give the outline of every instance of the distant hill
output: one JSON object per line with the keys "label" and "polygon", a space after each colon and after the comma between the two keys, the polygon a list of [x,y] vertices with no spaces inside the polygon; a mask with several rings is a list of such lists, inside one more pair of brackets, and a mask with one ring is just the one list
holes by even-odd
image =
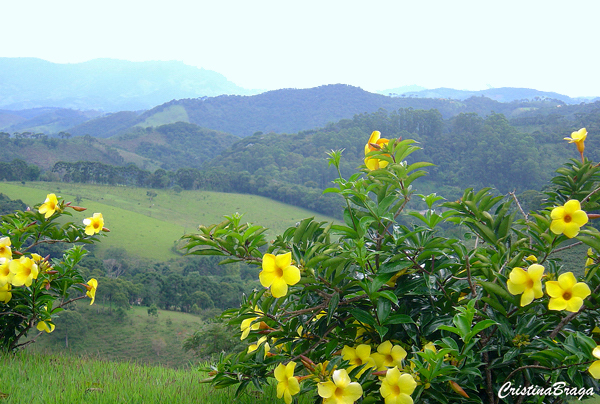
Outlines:
{"label": "distant hill", "polygon": [[246,90],[232,83],[219,73],[186,65],[182,62],[168,61],[133,62],[110,59],[97,59],[82,63],[72,64],[58,64],[34,58],[0,58],[0,109],[17,110],[44,107],[52,107],[85,110],[100,110],[111,112],[126,110],[145,110],[173,99],[204,97],[225,94],[256,94],[257,91]]}
{"label": "distant hill", "polygon": [[0,110],[0,130],[11,133],[18,132],[28,132],[50,134],[55,134],[66,130],[71,127],[78,125],[102,115],[101,111],[88,110],[90,111],[81,111],[70,109],[44,107],[46,108],[38,108],[14,111],[6,110]]}
{"label": "distant hill", "polygon": [[249,136],[257,132],[293,133],[325,126],[330,123],[345,119],[351,119],[355,114],[372,113],[381,109],[392,111],[402,108],[425,109],[438,109],[445,120],[463,112],[474,112],[484,116],[493,111],[512,116],[513,112],[521,113],[524,107],[531,108],[553,108],[564,103],[560,101],[537,101],[533,103],[503,103],[484,97],[472,97],[463,101],[446,99],[390,97],[365,91],[360,88],[347,85],[338,84],[306,89],[286,89],[271,91],[252,96],[222,96],[199,99],[188,99],[174,100],[156,107],[137,116],[133,113],[117,113],[92,120],[68,130],[74,135],[89,135],[104,138],[131,131],[133,127],[146,127],[162,125],[181,121],[242,137]]}
{"label": "distant hill", "polygon": [[516,101],[534,101],[546,99],[559,100],[567,104],[578,104],[582,102],[593,102],[600,98],[586,97],[573,98],[554,92],[546,92],[533,89],[523,88],[512,88],[508,87],[487,89],[478,91],[470,91],[447,88],[426,89],[422,88],[413,89],[409,88],[418,86],[408,86],[395,89],[385,90],[379,93],[400,97],[431,98],[441,98],[459,100],[465,100],[471,97],[486,97],[499,102],[508,103]]}

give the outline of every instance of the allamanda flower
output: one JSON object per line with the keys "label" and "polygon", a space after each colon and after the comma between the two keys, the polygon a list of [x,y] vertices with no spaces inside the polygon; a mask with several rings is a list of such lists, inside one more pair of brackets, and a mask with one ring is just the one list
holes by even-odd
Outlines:
{"label": "allamanda flower", "polygon": [[578,150],[581,156],[583,162],[583,154],[585,146],[584,145],[584,140],[585,142],[587,136],[587,132],[586,128],[583,128],[578,131],[572,132],[571,137],[567,137],[563,139],[569,141],[569,143],[575,143]]}
{"label": "allamanda flower", "polygon": [[99,233],[102,229],[104,225],[103,217],[101,213],[94,213],[92,217],[84,219],[82,223],[86,226],[85,231],[86,235],[91,235]]}
{"label": "allamanda flower", "polygon": [[9,263],[10,261],[5,258],[0,258],[0,287],[11,283],[13,275],[11,271],[10,273],[9,267]]}
{"label": "allamanda flower", "polygon": [[523,307],[531,303],[534,298],[539,298],[543,297],[542,284],[541,280],[543,276],[544,268],[542,265],[532,263],[526,271],[519,267],[514,268],[510,273],[507,285],[509,292],[514,295],[522,294],[520,304]]}
{"label": "allamanda flower", "polygon": [[361,385],[356,382],[352,382],[345,369],[338,369],[333,372],[332,381],[322,382],[318,383],[317,387],[319,396],[323,398],[323,404],[352,404],[362,396],[363,392]]}
{"label": "allamanda flower", "polygon": [[55,194],[48,194],[44,202],[39,208],[38,210],[40,214],[44,214],[46,219],[53,215],[58,208],[58,202],[57,198]]}
{"label": "allamanda flower", "polygon": [[399,345],[394,345],[388,340],[380,344],[377,348],[377,352],[372,354],[373,359],[375,360],[376,364],[378,370],[385,370],[385,368],[390,368],[396,366],[402,367],[402,360],[407,356],[407,352]]}
{"label": "allamanda flower", "polygon": [[581,208],[579,200],[570,200],[565,203],[565,205],[554,208],[551,212],[551,216],[552,220],[550,228],[551,231],[556,234],[563,234],[569,238],[575,237],[579,232],[580,228],[588,222],[588,215]]}
{"label": "allamanda flower", "polygon": [[12,296],[11,289],[11,285],[12,284],[8,283],[3,286],[0,287],[0,301],[6,304],[7,303],[11,300]]}
{"label": "allamanda flower", "polygon": [[267,337],[263,336],[255,343],[257,344],[251,344],[248,348],[247,353],[250,353],[255,351],[259,349],[260,346],[264,343],[265,345],[264,356],[267,357],[267,355],[270,350],[270,346],[267,341]]}
{"label": "allamanda flower", "polygon": [[0,238],[0,258],[10,259],[12,258],[12,254],[10,246],[11,246],[11,241],[9,237],[2,237],[4,238]]}
{"label": "allamanda flower", "polygon": [[[261,317],[254,317],[243,320],[240,326],[242,333],[240,340],[241,339],[242,340],[246,338],[251,330],[257,330],[260,328],[261,324],[260,322],[255,322]],[[262,316],[263,312],[256,306],[255,305],[254,311],[261,314]]]}
{"label": "allamanda flower", "polygon": [[17,260],[11,260],[9,263],[9,269],[12,274],[12,278],[11,282],[13,286],[20,286],[24,285],[28,287],[32,284],[33,279],[37,279],[38,273],[38,268],[34,261],[27,257],[24,256]]}
{"label": "allamanda flower", "polygon": [[278,382],[277,387],[277,398],[282,398],[283,397],[286,404],[291,404],[292,400],[292,396],[298,394],[300,390],[299,380],[294,377],[294,370],[297,363],[291,361],[285,366],[281,363],[274,369],[274,374],[275,378]]}
{"label": "allamanda flower", "polygon": [[285,296],[288,290],[288,285],[295,285],[301,278],[299,269],[295,266],[291,265],[291,252],[281,254],[276,256],[268,253],[263,256],[262,266],[262,270],[259,274],[260,283],[265,287],[270,287],[272,295],[277,298]]}
{"label": "allamanda flower", "polygon": [[596,346],[593,350],[592,353],[594,357],[599,359],[593,362],[589,369],[589,373],[596,379],[600,379],[600,346]]}
{"label": "allamanda flower", "polygon": [[550,281],[546,282],[546,290],[550,298],[548,306],[548,310],[566,310],[572,312],[578,312],[583,304],[583,299],[584,299],[591,294],[590,288],[584,282],[578,282],[572,272],[568,272],[560,275],[557,281]]}
{"label": "allamanda flower", "polygon": [[48,333],[50,333],[54,331],[55,327],[56,326],[52,323],[44,321],[39,321],[36,326],[36,328],[40,331],[44,331]]}
{"label": "allamanda flower", "polygon": [[93,304],[95,300],[95,296],[98,284],[97,280],[95,278],[91,278],[85,286],[87,290],[86,295],[91,298],[90,306],[91,305]]}
{"label": "allamanda flower", "polygon": [[376,364],[375,360],[371,355],[371,346],[364,344],[359,344],[356,348],[348,346],[344,346],[342,350],[342,355],[343,359],[347,360],[351,366],[347,369],[351,371],[356,368],[360,366],[365,365],[360,371],[357,376],[359,377],[368,369],[372,368],[376,368]]}
{"label": "allamanda flower", "polygon": [[397,366],[388,370],[380,388],[380,393],[385,400],[385,404],[412,404],[413,400],[411,396],[417,385],[417,384],[413,377],[409,374],[400,372]]}
{"label": "allamanda flower", "polygon": [[[381,134],[379,131],[373,131],[364,149],[365,155],[373,151],[382,149],[381,147],[389,143],[389,140],[384,138],[380,138]],[[389,164],[387,161],[378,159],[374,157],[365,157],[364,161],[366,166],[370,170],[374,170],[385,167]]]}

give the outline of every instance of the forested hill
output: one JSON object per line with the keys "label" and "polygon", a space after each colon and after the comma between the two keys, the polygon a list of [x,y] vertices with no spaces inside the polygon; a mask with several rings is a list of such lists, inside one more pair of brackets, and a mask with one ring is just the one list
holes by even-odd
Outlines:
{"label": "forested hill", "polygon": [[89,134],[95,137],[106,137],[125,133],[135,126],[145,127],[182,121],[242,137],[250,136],[256,132],[292,133],[324,126],[329,123],[351,118],[356,114],[377,112],[380,108],[391,112],[402,108],[425,109],[437,109],[445,119],[467,112],[473,112],[483,116],[496,112],[512,117],[531,110],[553,110],[559,105],[565,105],[561,101],[547,99],[536,101],[529,101],[502,103],[483,97],[474,97],[461,101],[446,99],[412,98],[392,97],[371,93],[354,86],[336,84],[307,89],[282,89],[252,96],[220,96],[211,98],[174,100],[156,107],[140,115],[120,113],[92,120],[69,130],[72,135],[82,135]]}

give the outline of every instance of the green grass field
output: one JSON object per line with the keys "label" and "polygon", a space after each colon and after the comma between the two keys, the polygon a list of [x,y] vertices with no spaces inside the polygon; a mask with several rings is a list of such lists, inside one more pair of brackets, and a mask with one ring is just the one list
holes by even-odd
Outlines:
{"label": "green grass field", "polygon": [[171,190],[151,190],[158,194],[151,200],[146,194],[148,190],[143,188],[82,184],[42,182],[16,183],[0,182],[0,192],[14,199],[20,199],[30,206],[43,202],[49,192],[74,202],[76,197],[82,198],[81,205],[89,209],[84,213],[75,212],[74,217],[82,220],[95,212],[101,212],[105,220],[105,226],[112,231],[98,245],[99,252],[111,247],[125,248],[130,254],[156,260],[167,260],[177,255],[172,248],[182,235],[196,230],[199,224],[210,224],[222,222],[224,216],[237,212],[245,214],[242,220],[262,225],[270,229],[268,235],[272,237],[279,234],[303,218],[315,216],[317,220],[330,221],[335,219],[259,196],[205,191],[184,191],[177,193]]}
{"label": "green grass field", "polygon": [[[200,383],[207,375],[197,370],[179,370],[156,366],[150,366],[127,362],[109,362],[100,356],[46,355],[23,352],[14,355],[0,355],[0,402],[8,404],[116,404],[120,403],[135,404],[169,403],[176,404],[217,404],[228,403],[251,404],[261,403],[265,404],[284,403],[276,397],[274,385],[267,386],[262,393],[252,390],[235,398],[235,387],[221,390],[214,389],[209,385]],[[299,403],[308,404],[309,399],[301,399]]]}
{"label": "green grass field", "polygon": [[[52,334],[41,333],[34,344],[30,344],[27,349],[40,353],[50,352],[83,355],[94,355],[109,360],[129,360],[145,364],[159,365],[175,368],[183,368],[193,366],[197,361],[193,354],[185,352],[182,347],[183,341],[203,326],[201,317],[192,314],[163,310],[159,310],[158,317],[149,316],[146,307],[135,306],[125,311],[125,316],[121,317],[118,311],[113,310],[97,301],[94,305],[90,306],[88,302],[76,302],[76,312],[82,315],[78,325],[71,325],[72,331],[68,333],[69,324],[59,316],[55,321],[56,329]],[[29,336],[38,335],[37,331],[33,330]],[[65,341],[67,333],[69,338]]]}

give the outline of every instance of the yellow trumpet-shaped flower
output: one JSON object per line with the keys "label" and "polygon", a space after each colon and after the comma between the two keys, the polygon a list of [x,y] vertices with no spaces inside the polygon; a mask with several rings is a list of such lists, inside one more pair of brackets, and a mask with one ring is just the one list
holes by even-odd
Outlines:
{"label": "yellow trumpet-shaped flower", "polygon": [[98,284],[97,280],[95,278],[91,278],[85,286],[87,290],[86,295],[91,298],[90,306],[91,305],[93,304],[95,300],[95,296]]}
{"label": "yellow trumpet-shaped flower", "polygon": [[589,369],[589,373],[596,379],[600,379],[600,346],[596,346],[593,350],[592,353],[594,357],[599,359],[593,362]]}
{"label": "yellow trumpet-shaped flower", "polygon": [[299,380],[294,377],[294,372],[296,363],[292,361],[286,365],[280,364],[275,368],[274,373],[275,378],[278,382],[277,387],[277,398],[282,398],[283,397],[286,404],[291,404],[292,400],[292,396],[298,394],[300,390]]}
{"label": "yellow trumpet-shaped flower", "polygon": [[400,372],[397,366],[388,370],[380,388],[380,393],[385,400],[385,404],[412,404],[413,400],[411,396],[417,385],[417,384],[413,377],[409,374]]}
{"label": "yellow trumpet-shaped flower", "polygon": [[378,370],[384,370],[395,366],[402,367],[402,361],[407,355],[407,353],[401,346],[392,344],[388,339],[377,347],[377,352],[371,355],[375,361]]}
{"label": "yellow trumpet-shaped flower", "polygon": [[[389,140],[384,138],[380,138],[381,134],[379,131],[373,131],[364,149],[365,155],[372,151],[379,150],[385,145],[389,143]],[[374,157],[365,157],[364,162],[369,170],[374,170],[386,167],[389,163],[387,161],[378,159]]]}
{"label": "yellow trumpet-shaped flower", "polygon": [[11,246],[11,239],[8,237],[4,237],[0,238],[0,258],[10,259],[12,258],[12,254],[10,246]]}
{"label": "yellow trumpet-shaped flower", "polygon": [[48,333],[50,333],[54,331],[55,327],[55,325],[49,322],[43,321],[41,321],[37,323],[36,328],[40,331],[44,331]]}
{"label": "yellow trumpet-shaped flower", "polygon": [[267,337],[263,336],[255,343],[257,344],[251,344],[248,348],[247,353],[251,353],[259,349],[259,347],[264,343],[265,345],[265,349],[264,354],[265,358],[270,350],[270,346],[267,341]]}
{"label": "yellow trumpet-shaped flower", "polygon": [[11,285],[12,284],[8,283],[3,286],[0,286],[0,302],[7,303],[11,300],[12,296],[11,289]]}
{"label": "yellow trumpet-shaped flower", "polygon": [[40,214],[44,214],[46,219],[53,215],[58,209],[58,202],[57,198],[55,194],[48,194],[44,202],[39,208],[38,210]]}
{"label": "yellow trumpet-shaped flower", "polygon": [[557,281],[550,281],[546,282],[546,290],[550,298],[548,306],[548,310],[566,310],[572,312],[578,312],[583,304],[583,299],[590,295],[591,291],[588,285],[582,282],[578,282],[572,272],[568,272],[560,275]]}
{"label": "yellow trumpet-shaped flower", "polygon": [[563,234],[569,238],[575,237],[579,232],[580,228],[588,222],[588,215],[581,208],[579,200],[570,200],[565,203],[565,205],[554,208],[551,212],[551,216],[552,220],[550,228],[551,231],[556,234]]}
{"label": "yellow trumpet-shaped flower", "polygon": [[86,235],[91,235],[99,233],[102,229],[104,225],[103,217],[101,213],[94,213],[92,217],[84,219],[82,223],[86,226],[85,231]]}
{"label": "yellow trumpet-shaped flower", "polygon": [[587,276],[587,275],[589,271],[589,267],[593,265],[594,263],[593,256],[593,252],[592,248],[588,248],[587,253],[587,257],[585,263],[584,275]]}
{"label": "yellow trumpet-shaped flower", "polygon": [[371,346],[364,344],[359,344],[356,348],[348,346],[344,346],[342,350],[342,355],[343,359],[347,360],[351,366],[347,369],[350,371],[362,365],[367,365],[356,375],[359,377],[368,369],[372,368],[376,368],[376,364],[375,360],[371,355]]}
{"label": "yellow trumpet-shaped flower", "polygon": [[9,269],[9,263],[10,261],[5,258],[0,258],[0,287],[1,287],[7,284],[10,284],[12,280],[13,274]]}
{"label": "yellow trumpet-shaped flower", "polygon": [[569,143],[575,143],[578,150],[581,156],[583,162],[583,153],[585,148],[584,144],[584,140],[585,142],[587,136],[587,132],[586,128],[583,128],[577,131],[573,132],[572,131],[571,137],[567,137],[563,139],[569,141]]}
{"label": "yellow trumpet-shaped flower", "polygon": [[[242,333],[240,340],[241,339],[242,340],[246,338],[251,330],[257,330],[260,328],[261,324],[260,322],[255,322],[261,317],[251,317],[253,318],[248,318],[242,321],[241,325],[240,326]],[[256,306],[255,305],[254,311],[261,314],[262,316],[263,312]]]}
{"label": "yellow trumpet-shaped flower", "polygon": [[526,271],[521,268],[517,267],[511,271],[507,285],[509,292],[514,295],[522,294],[520,304],[523,307],[531,303],[534,299],[543,297],[542,284],[541,280],[544,272],[544,266],[537,264],[532,264]]}
{"label": "yellow trumpet-shaped flower", "polygon": [[295,285],[301,278],[299,269],[295,266],[291,265],[291,252],[281,254],[276,256],[268,253],[263,256],[262,266],[262,270],[259,274],[260,283],[265,287],[270,287],[272,295],[277,298],[285,296],[288,291],[288,285]]}
{"label": "yellow trumpet-shaped flower", "polygon": [[20,286],[24,285],[28,287],[33,283],[33,279],[37,279],[38,273],[38,266],[28,257],[24,256],[17,260],[11,260],[9,263],[9,269],[12,274],[12,278],[11,282],[13,286]]}
{"label": "yellow trumpet-shaped flower", "polygon": [[352,404],[362,396],[363,390],[360,384],[356,382],[352,382],[345,369],[338,369],[333,372],[332,381],[318,383],[317,387],[319,396],[323,398],[323,404]]}

